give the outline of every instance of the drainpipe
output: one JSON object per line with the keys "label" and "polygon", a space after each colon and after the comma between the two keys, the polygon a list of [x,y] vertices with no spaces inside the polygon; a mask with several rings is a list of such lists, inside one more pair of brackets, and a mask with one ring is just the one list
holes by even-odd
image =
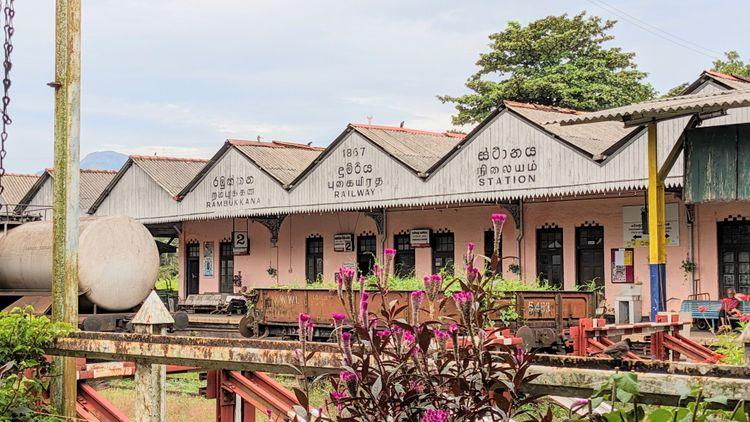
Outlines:
{"label": "drainpipe", "polygon": [[[688,231],[688,261],[695,262],[694,259],[695,254],[694,245],[694,231],[695,209],[694,205],[686,204],[686,219]],[[697,287],[695,279],[695,270],[690,272],[691,293],[693,296],[697,294]]]}
{"label": "drainpipe", "polygon": [[520,268],[519,274],[518,275],[519,279],[523,279],[523,271],[525,270],[525,266],[522,260],[522,240],[524,235],[523,212],[523,204],[522,199],[518,199],[519,208],[518,212],[517,231],[516,238],[517,246],[518,264]]}

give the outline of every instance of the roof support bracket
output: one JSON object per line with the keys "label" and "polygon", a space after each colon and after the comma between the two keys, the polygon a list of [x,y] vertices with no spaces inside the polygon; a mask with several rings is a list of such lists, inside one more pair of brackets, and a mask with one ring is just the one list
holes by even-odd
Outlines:
{"label": "roof support bracket", "polygon": [[375,222],[377,233],[379,235],[383,235],[384,231],[385,212],[385,208],[381,208],[368,211],[364,211],[364,214],[369,217]]}
{"label": "roof support bracket", "polygon": [[676,162],[678,157],[683,150],[687,131],[696,127],[700,124],[701,120],[697,114],[693,114],[681,134],[671,149],[664,162],[659,169],[658,174],[658,179],[664,181]]}
{"label": "roof support bracket", "polygon": [[278,237],[281,226],[284,220],[288,214],[278,214],[280,215],[271,216],[249,217],[250,220],[257,222],[265,226],[269,231],[271,235],[271,241],[272,247],[275,247],[278,241]]}

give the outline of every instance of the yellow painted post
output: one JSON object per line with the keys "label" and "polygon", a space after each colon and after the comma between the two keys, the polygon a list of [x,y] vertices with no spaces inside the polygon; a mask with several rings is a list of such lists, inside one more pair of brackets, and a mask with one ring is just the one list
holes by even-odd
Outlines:
{"label": "yellow painted post", "polygon": [[648,154],[648,210],[649,244],[651,317],[654,321],[658,312],[665,310],[666,278],[665,270],[666,256],[665,205],[664,184],[658,173],[659,168],[657,146],[657,124],[653,122],[648,124],[648,143],[647,148]]}

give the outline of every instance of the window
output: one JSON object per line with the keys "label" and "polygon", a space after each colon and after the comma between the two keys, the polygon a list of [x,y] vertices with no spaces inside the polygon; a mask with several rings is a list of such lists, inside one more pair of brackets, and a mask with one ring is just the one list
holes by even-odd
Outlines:
{"label": "window", "polygon": [[376,236],[372,235],[365,235],[357,237],[357,267],[360,275],[367,275],[371,273],[375,262],[377,251],[377,247]]}
{"label": "window", "polygon": [[604,286],[604,228],[600,226],[593,226],[589,227],[580,227],[576,228],[576,254],[577,282],[579,285],[590,281],[595,280],[598,286]]}
{"label": "window", "polygon": [[308,283],[317,282],[323,275],[323,237],[312,237],[306,239],[306,278]]}
{"label": "window", "polygon": [[719,222],[717,228],[719,240],[719,284],[720,290],[718,298],[725,297],[727,288],[733,288],[737,293],[750,294],[750,222],[744,221]]}
{"label": "window", "polygon": [[432,241],[432,272],[437,273],[444,268],[448,273],[453,273],[454,262],[455,258],[454,253],[454,234],[449,232],[447,233],[434,233]]}
{"label": "window", "polygon": [[[494,230],[488,230],[484,232],[484,255],[489,259],[491,259],[494,252]],[[502,250],[502,236],[497,245],[498,249],[498,259],[496,267],[494,270],[496,274],[498,275],[502,275],[502,261],[501,259],[503,255]],[[489,268],[491,262],[487,262],[486,265],[487,269],[493,270]]]}
{"label": "window", "polygon": [[186,289],[187,295],[195,294],[199,293],[200,256],[200,243],[191,243],[186,245]]}
{"label": "window", "polygon": [[231,242],[220,242],[219,246],[220,282],[219,288],[221,293],[233,293],[234,291],[233,279],[234,273],[234,261],[233,246]]}
{"label": "window", "polygon": [[563,284],[563,232],[561,228],[544,228],[542,229],[537,229],[537,276],[543,280],[548,280],[551,284],[557,288],[562,288]]}
{"label": "window", "polygon": [[397,276],[404,277],[408,277],[414,275],[415,267],[415,252],[410,243],[410,235],[408,234],[399,234],[394,236],[394,248],[396,251],[396,255],[394,261],[394,272]]}

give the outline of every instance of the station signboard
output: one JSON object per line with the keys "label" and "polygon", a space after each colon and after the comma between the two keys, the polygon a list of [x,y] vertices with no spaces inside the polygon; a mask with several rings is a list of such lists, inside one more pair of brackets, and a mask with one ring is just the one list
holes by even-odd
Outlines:
{"label": "station signboard", "polygon": [[411,229],[410,232],[410,243],[413,248],[417,248],[430,247],[430,243],[431,229]]}
{"label": "station signboard", "polygon": [[354,251],[354,235],[351,233],[342,233],[334,235],[334,252],[350,252]]}

